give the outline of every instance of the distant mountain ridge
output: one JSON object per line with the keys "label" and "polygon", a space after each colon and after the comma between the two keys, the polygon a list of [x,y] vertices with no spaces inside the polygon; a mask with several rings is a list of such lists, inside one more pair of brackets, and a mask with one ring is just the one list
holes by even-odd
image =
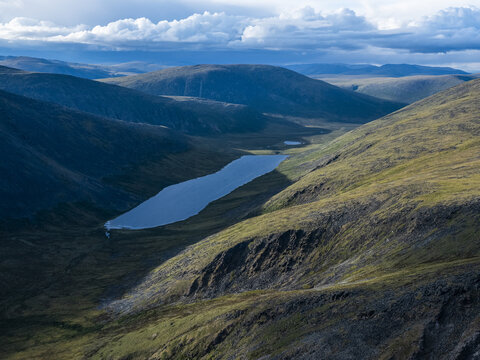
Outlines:
{"label": "distant mountain ridge", "polygon": [[387,101],[341,89],[321,81],[315,80],[287,69],[268,65],[243,65],[201,65],[170,68],[149,73],[119,78],[104,79],[103,82],[123,86],[154,95],[187,96],[205,98],[217,101],[247,105],[261,112],[322,119],[327,121],[363,123],[375,119],[400,108],[402,104]]}
{"label": "distant mountain ridge", "polygon": [[158,125],[163,125],[190,134],[200,135],[236,132],[257,131],[265,126],[267,119],[261,114],[246,106],[211,101],[207,103],[192,99],[187,102],[142,93],[134,90],[86,79],[66,75],[28,72],[0,66],[0,89],[13,93],[43,101],[47,101],[100,116],[132,122],[140,122]]}
{"label": "distant mountain ridge", "polygon": [[147,72],[157,70],[166,66],[141,62],[134,62],[106,65],[75,63],[58,60],[21,56],[0,56],[0,65],[21,69],[26,71],[50,73],[69,75],[90,79],[95,79],[109,77],[123,76]]}
{"label": "distant mountain ridge", "polygon": [[353,79],[348,77],[330,78],[324,78],[323,80],[337,86],[357,92],[388,100],[409,103],[417,101],[449,88],[480,77],[480,75],[471,74],[473,75],[441,75],[407,76],[399,78],[387,77],[380,77]]}
{"label": "distant mountain ridge", "polygon": [[[118,77],[139,74],[161,70],[170,67],[164,65],[139,61],[114,64],[94,64],[70,62],[53,59],[48,59],[25,56],[0,56],[0,65],[16,68],[27,71],[36,72],[54,73],[75,76],[90,79],[97,79],[113,77]],[[418,75],[438,75],[461,74],[467,74],[469,73],[459,69],[448,67],[427,66],[412,64],[385,64],[380,66],[368,64],[323,63],[322,63],[311,63],[307,64],[295,64],[285,65],[284,67],[305,75],[337,74],[350,75],[366,75],[400,77]]]}
{"label": "distant mountain ridge", "polygon": [[407,64],[387,64],[379,66],[367,64],[329,64],[315,63],[313,64],[298,64],[286,65],[285,67],[303,74],[311,76],[326,74],[359,75],[386,76],[391,77],[398,77],[418,75],[438,75],[461,74],[469,74],[463,70],[446,67],[438,67]]}

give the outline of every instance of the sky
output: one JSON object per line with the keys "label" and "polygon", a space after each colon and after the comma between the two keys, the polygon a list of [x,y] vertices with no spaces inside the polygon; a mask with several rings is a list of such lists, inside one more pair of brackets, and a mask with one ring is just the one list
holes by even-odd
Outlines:
{"label": "sky", "polygon": [[172,1],[154,0],[0,0],[0,55],[27,55],[82,62],[106,63],[133,61],[144,61],[170,65],[180,65],[198,63],[234,63],[243,62],[281,64],[322,62],[327,63],[409,63],[454,66],[471,71],[480,71],[480,0],[461,1],[449,0],[404,0],[400,1],[386,0],[333,1],[313,0],[280,1],[266,0],[211,0],[205,1],[183,0]]}

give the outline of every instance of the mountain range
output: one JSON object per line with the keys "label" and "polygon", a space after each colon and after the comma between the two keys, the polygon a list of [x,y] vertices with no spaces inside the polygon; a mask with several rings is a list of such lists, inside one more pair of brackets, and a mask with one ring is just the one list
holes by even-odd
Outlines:
{"label": "mountain range", "polygon": [[366,64],[364,65],[360,64],[356,65],[352,64],[294,64],[292,65],[286,65],[287,68],[309,76],[316,77],[320,75],[330,74],[341,75],[355,75],[389,77],[398,77],[420,75],[438,75],[461,74],[468,74],[465,71],[458,69],[447,67],[437,67],[407,64],[386,64],[379,66]]}
{"label": "mountain range", "polygon": [[[48,59],[24,56],[0,56],[0,65],[33,72],[55,73],[76,76],[91,79],[97,79],[109,77],[116,77],[146,73],[170,67],[165,65],[138,61],[114,64],[94,64],[76,63],[52,59]],[[447,67],[426,66],[410,64],[385,64],[380,66],[368,64],[317,63],[312,63],[308,64],[287,64],[282,67],[284,67],[309,76],[329,74],[399,77],[418,75],[433,75],[468,74],[463,70]]]}
{"label": "mountain range", "polygon": [[403,104],[391,102],[361,94],[356,94],[330,85],[322,81],[314,80],[290,70],[279,67],[263,65],[199,65],[170,68],[145,74],[101,80],[107,83],[123,86],[154,95],[188,96],[193,97],[205,98],[217,101],[247,105],[263,113],[300,116],[321,119],[327,121],[363,123],[400,108]]}
{"label": "mountain range", "polygon": [[130,89],[67,75],[39,73],[33,73],[5,67],[0,67],[0,89],[9,92],[43,101],[51,102],[74,109],[100,116],[132,122],[140,122],[165,126],[188,133],[197,135],[235,132],[258,131],[265,126],[267,119],[256,111],[245,106],[211,101],[202,101],[194,99],[186,99],[186,101],[179,101],[169,98],[150,95]]}
{"label": "mountain range", "polygon": [[392,101],[407,103],[412,103],[462,83],[468,81],[478,78],[478,74],[470,75],[449,75],[407,76],[399,78],[385,77],[362,78],[340,77],[325,79],[324,80],[334,85],[361,93]]}
{"label": "mountain range", "polygon": [[67,62],[63,61],[23,56],[0,56],[0,65],[33,72],[54,73],[59,74],[70,75],[90,79],[95,79],[109,77],[130,75],[157,70],[163,68],[163,66],[141,62],[133,62],[108,65],[102,65],[78,63]]}

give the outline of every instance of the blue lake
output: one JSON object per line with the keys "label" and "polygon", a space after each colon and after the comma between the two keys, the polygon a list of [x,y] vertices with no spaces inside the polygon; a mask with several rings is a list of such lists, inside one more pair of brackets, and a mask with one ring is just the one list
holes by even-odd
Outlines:
{"label": "blue lake", "polygon": [[228,164],[218,172],[170,186],[166,187],[156,195],[129,211],[110,221],[105,224],[106,229],[142,229],[156,227],[187,219],[197,214],[210,203],[230,193],[237,188],[251,181],[256,178],[272,171],[289,156],[285,155],[246,155]]}
{"label": "blue lake", "polygon": [[284,144],[288,146],[302,145],[302,143],[297,141],[284,141]]}

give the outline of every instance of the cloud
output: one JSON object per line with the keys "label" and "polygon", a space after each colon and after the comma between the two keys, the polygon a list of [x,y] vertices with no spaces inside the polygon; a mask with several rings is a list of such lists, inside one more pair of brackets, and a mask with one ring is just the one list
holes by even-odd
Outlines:
{"label": "cloud", "polygon": [[58,26],[51,22],[45,21],[39,21],[34,19],[17,17],[6,23],[0,24],[0,39],[14,41],[21,40],[19,41],[25,40],[48,41],[60,35],[68,35],[74,31],[78,31],[86,27],[82,26],[70,27],[64,27]]}
{"label": "cloud", "polygon": [[309,6],[292,12],[282,13],[277,17],[258,19],[252,19],[247,27],[243,31],[239,40],[231,43],[231,45],[248,47],[253,46],[264,46],[272,48],[302,49],[315,49],[341,48],[350,49],[358,47],[356,40],[359,34],[368,34],[376,28],[362,16],[358,16],[351,9],[341,9],[333,13],[324,15],[316,11]]}
{"label": "cloud", "polygon": [[153,22],[147,18],[129,19],[124,19],[109,23],[105,26],[97,26],[87,30],[74,31],[68,34],[61,34],[49,40],[59,42],[68,42],[121,47],[128,48],[144,48],[145,46],[155,48],[164,46],[169,43],[176,44],[180,47],[185,46],[180,44],[189,43],[196,46],[217,45],[221,46],[227,44],[235,35],[235,29],[239,24],[239,18],[232,16],[227,16],[223,13],[213,13],[206,12],[202,14],[195,14],[180,20]]}
{"label": "cloud", "polygon": [[440,11],[433,15],[428,17],[424,17],[421,21],[409,24],[406,28],[402,29],[403,33],[397,32],[391,34],[397,37],[395,41],[379,41],[378,45],[382,47],[388,47],[394,49],[405,49],[412,52],[427,53],[443,53],[451,51],[474,50],[480,50],[480,9],[475,7],[469,7],[455,8],[451,7]]}
{"label": "cloud", "polygon": [[60,26],[48,21],[42,21],[25,18],[16,18],[4,23],[0,23],[0,39],[16,43],[24,41],[54,44],[83,44],[109,49],[160,51],[168,49],[186,50],[199,49],[235,50],[262,49],[315,52],[384,49],[400,50],[415,53],[440,53],[480,49],[480,9],[473,7],[447,8],[433,15],[410,21],[379,25],[378,19],[372,20],[346,8],[327,13],[320,12],[310,5],[290,11],[282,12],[274,16],[258,17],[230,15],[224,12],[209,12],[197,13],[179,20],[163,20],[155,22],[146,17],[122,19],[110,22],[105,25],[89,26],[85,25],[67,26]]}
{"label": "cloud", "polygon": [[432,16],[424,17],[420,24],[420,26],[431,29],[446,30],[452,30],[468,28],[473,28],[480,29],[480,9],[473,7],[450,7],[439,11]]}

